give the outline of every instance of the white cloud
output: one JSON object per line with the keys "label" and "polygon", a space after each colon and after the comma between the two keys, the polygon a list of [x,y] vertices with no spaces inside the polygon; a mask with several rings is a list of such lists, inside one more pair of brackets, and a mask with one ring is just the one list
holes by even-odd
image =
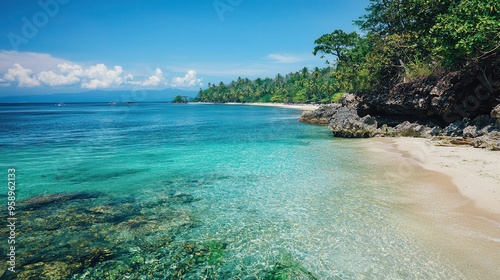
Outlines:
{"label": "white cloud", "polygon": [[106,65],[102,64],[98,64],[90,67],[84,71],[84,78],[81,84],[82,88],[96,89],[97,88],[107,88],[121,85],[123,81],[123,77],[121,75],[123,74],[123,70],[121,66],[116,66],[112,69],[108,69]]}
{"label": "white cloud", "polygon": [[163,77],[163,73],[161,69],[157,68],[155,71],[154,75],[150,76],[144,83],[145,86],[156,86],[160,85],[165,84],[165,78]]}
{"label": "white cloud", "polygon": [[154,87],[163,86],[167,85],[167,80],[163,77],[163,73],[161,69],[160,68],[156,68],[154,74],[147,78],[146,80],[142,81],[133,81],[133,76],[129,75],[127,76],[130,84],[137,85],[145,87]]}
{"label": "white cloud", "polygon": [[202,82],[201,84],[202,79],[201,78],[197,78],[197,73],[193,70],[189,70],[184,77],[174,77],[171,82],[171,83],[173,87],[188,88],[193,88],[198,86],[202,86]]}
{"label": "white cloud", "polygon": [[164,73],[160,68],[156,68],[149,76],[139,76],[135,77],[131,74],[125,72],[122,66],[118,66],[110,67],[104,64],[87,65],[73,62],[64,59],[56,58],[44,53],[34,53],[11,51],[4,51],[0,50],[0,87],[65,87],[70,86],[78,88],[93,89],[98,89],[127,88],[133,86],[138,86],[146,88],[162,88],[168,86],[180,88],[194,88],[202,85],[202,79],[197,77],[197,73],[193,70],[189,70],[184,76],[173,78],[171,82],[167,80]]}
{"label": "white cloud", "polygon": [[11,84],[17,84],[18,87],[35,87],[40,85],[39,81],[34,77],[32,70],[24,68],[24,67],[17,63],[15,63],[12,67],[8,69],[7,73],[4,76],[2,80]]}
{"label": "white cloud", "polygon": [[31,87],[40,86],[41,84],[52,87],[74,85],[78,85],[82,88],[96,89],[97,88],[108,88],[120,86],[126,79],[132,79],[131,75],[122,76],[123,70],[121,66],[115,66],[110,70],[105,64],[97,64],[84,69],[81,65],[64,63],[57,65],[57,70],[42,71],[36,74],[30,69],[24,67],[16,63],[9,68],[3,78],[0,79],[0,83],[7,83],[12,86],[16,85],[20,87]]}
{"label": "white cloud", "polygon": [[306,58],[298,56],[294,56],[286,54],[282,54],[272,53],[273,54],[269,54],[268,57],[278,63],[294,63],[303,61],[307,60]]}
{"label": "white cloud", "polygon": [[80,82],[84,72],[83,68],[79,65],[73,65],[65,63],[57,65],[58,73],[51,71],[43,71],[38,74],[38,80],[44,84],[50,86],[61,86],[72,85],[76,84]]}

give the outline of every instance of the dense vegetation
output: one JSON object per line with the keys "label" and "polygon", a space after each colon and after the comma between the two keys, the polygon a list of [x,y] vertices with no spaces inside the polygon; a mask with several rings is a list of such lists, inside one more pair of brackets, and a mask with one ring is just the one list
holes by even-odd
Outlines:
{"label": "dense vegetation", "polygon": [[174,103],[188,103],[189,99],[188,97],[184,96],[177,95],[171,102]]}
{"label": "dense vegetation", "polygon": [[328,67],[323,69],[315,68],[312,72],[304,67],[301,71],[287,74],[285,77],[279,74],[273,79],[269,78],[252,80],[239,78],[226,85],[222,82],[217,85],[209,85],[208,89],[200,90],[197,100],[207,102],[266,102],[305,103],[312,102],[323,103],[330,102],[335,93],[339,91],[335,84],[334,68]]}
{"label": "dense vegetation", "polygon": [[496,0],[371,0],[366,14],[354,22],[363,33],[347,33],[341,30],[335,30],[329,34],[325,34],[315,41],[314,55],[333,56],[333,61],[325,61],[330,66],[323,69],[310,70],[306,68],[283,76],[279,74],[274,78],[250,80],[241,78],[228,84],[209,85],[208,89],[200,90],[197,100],[209,102],[273,102],[324,103],[337,100],[341,92],[355,92],[370,91],[388,88],[397,83],[418,80],[467,67],[474,67],[482,71],[484,80],[488,81],[488,72],[500,66],[500,2]]}

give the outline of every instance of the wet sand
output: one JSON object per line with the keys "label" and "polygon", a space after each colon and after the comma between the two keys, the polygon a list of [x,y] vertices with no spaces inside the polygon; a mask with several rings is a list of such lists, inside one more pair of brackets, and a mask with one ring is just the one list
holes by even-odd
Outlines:
{"label": "wet sand", "polygon": [[500,153],[467,147],[442,147],[436,146],[426,139],[406,138],[376,138],[366,140],[363,146],[367,151],[367,156],[381,166],[384,171],[382,175],[390,182],[395,184],[399,204],[403,210],[398,222],[404,227],[409,235],[422,242],[459,267],[472,279],[500,279],[500,217]]}

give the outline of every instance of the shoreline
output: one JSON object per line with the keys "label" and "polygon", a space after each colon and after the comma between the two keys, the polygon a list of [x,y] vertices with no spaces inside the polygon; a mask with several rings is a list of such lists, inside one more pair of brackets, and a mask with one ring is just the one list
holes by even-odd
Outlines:
{"label": "shoreline", "polygon": [[431,143],[429,139],[401,137],[391,139],[395,149],[401,153],[407,155],[412,162],[425,169],[443,174],[449,177],[459,193],[472,201],[473,206],[481,210],[500,216],[500,158],[496,152],[464,146],[451,147],[437,146]]}
{"label": "shoreline", "polygon": [[470,279],[500,279],[500,269],[498,265],[500,260],[500,191],[500,159],[497,153],[471,147],[450,147],[436,146],[427,139],[417,138],[398,137],[394,138],[373,138],[361,143],[370,161],[380,167],[380,178],[393,186],[394,198],[393,204],[398,210],[394,218],[395,223],[399,224],[406,234],[424,245],[432,251],[439,252],[442,257],[461,270]]}
{"label": "shoreline", "polygon": [[190,104],[213,104],[239,106],[253,106],[272,107],[283,108],[296,109],[304,111],[312,111],[317,109],[321,106],[320,105],[312,104],[297,104],[275,103],[240,103],[236,102],[218,103],[203,102],[200,102],[196,103],[187,103]]}

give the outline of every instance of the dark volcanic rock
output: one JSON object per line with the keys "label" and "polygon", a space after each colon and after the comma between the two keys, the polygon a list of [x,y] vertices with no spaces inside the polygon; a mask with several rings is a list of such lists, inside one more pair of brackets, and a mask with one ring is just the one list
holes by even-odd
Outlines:
{"label": "dark volcanic rock", "polygon": [[496,128],[496,124],[494,119],[490,118],[490,116],[486,115],[477,116],[474,120],[467,123],[467,127],[463,130],[464,137],[479,137],[494,131]]}
{"label": "dark volcanic rock", "polygon": [[490,78],[488,81],[474,69],[469,69],[450,73],[438,79],[429,79],[397,84],[389,90],[356,94],[359,101],[358,112],[361,116],[369,114],[373,116],[401,116],[410,121],[419,121],[424,122],[433,121],[442,125],[446,125],[465,118],[473,118],[477,116],[490,113],[495,104],[499,104],[497,99],[500,95],[500,84],[492,82]]}
{"label": "dark volcanic rock", "polygon": [[434,126],[429,132],[430,136],[437,136],[441,134],[442,134],[443,130],[442,128],[438,126]]}
{"label": "dark volcanic rock", "polygon": [[463,135],[463,131],[465,127],[465,125],[463,122],[463,121],[458,120],[448,125],[445,129],[444,127],[443,133],[448,136],[458,137]]}
{"label": "dark volcanic rock", "polygon": [[500,131],[500,74],[498,69],[483,70],[467,67],[460,71],[449,73],[440,77],[433,77],[395,85],[391,88],[373,92],[364,92],[353,94],[344,94],[339,104],[322,107],[315,111],[304,113],[300,121],[324,124],[328,122],[330,129],[335,137],[360,138],[378,136],[395,136],[426,137],[445,136],[452,139],[467,139],[467,141],[456,140],[461,143],[469,143],[474,146],[496,150],[500,145],[499,139]]}
{"label": "dark volcanic rock", "polygon": [[358,116],[356,110],[345,107],[340,107],[337,111],[331,120],[329,124],[329,128],[333,133],[333,135],[337,137],[354,138],[363,138],[372,137],[377,134],[377,123],[375,119],[368,115],[362,118]]}

